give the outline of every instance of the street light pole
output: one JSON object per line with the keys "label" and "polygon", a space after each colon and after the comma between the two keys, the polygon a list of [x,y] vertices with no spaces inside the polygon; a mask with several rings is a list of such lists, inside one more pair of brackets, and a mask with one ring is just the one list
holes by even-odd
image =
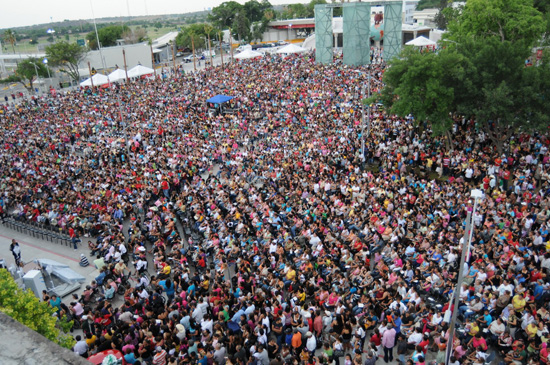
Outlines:
{"label": "street light pole", "polygon": [[[33,62],[29,62],[34,66],[37,80],[37,84],[39,80],[38,70],[37,65]],[[35,89],[37,90],[40,88],[38,87]]]}
{"label": "street light pole", "polygon": [[43,62],[46,66],[47,71],[48,75],[49,83],[51,87],[51,77],[48,65],[48,59],[46,58],[44,58]]}
{"label": "street light pole", "polygon": [[98,47],[100,53],[100,57],[101,59],[104,72],[105,72],[106,68],[105,61],[103,57],[102,50],[98,34],[95,16],[93,8],[92,1],[90,0],[90,5],[92,13],[94,23],[94,27],[96,36],[96,39]]}
{"label": "street light pole", "polygon": [[454,303],[452,309],[452,315],[450,323],[446,354],[445,365],[449,365],[454,339],[455,327],[460,299],[460,291],[463,283],[464,275],[464,269],[465,263],[469,255],[473,235],[474,225],[474,218],[478,199],[483,198],[483,192],[478,189],[471,190],[471,197],[474,198],[474,204],[473,211],[467,213],[465,230],[464,235],[464,243],[462,249],[461,259],[459,265],[459,271],[456,288],[453,294],[454,298]]}
{"label": "street light pole", "polygon": [[[365,151],[365,115],[365,105],[363,102],[362,111],[362,115],[361,142],[361,154],[362,154],[361,158],[364,165]],[[368,94],[367,98],[370,98],[371,82],[371,72],[369,68],[368,75],[368,82],[367,86],[368,90],[367,94]],[[367,134],[370,133],[370,106],[368,106],[367,109]],[[362,95],[364,96],[365,95],[364,84],[363,86]]]}

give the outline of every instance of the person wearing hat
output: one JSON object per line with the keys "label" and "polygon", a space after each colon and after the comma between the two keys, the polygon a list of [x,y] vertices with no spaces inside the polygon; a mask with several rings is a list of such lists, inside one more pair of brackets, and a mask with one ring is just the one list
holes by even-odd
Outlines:
{"label": "person wearing hat", "polygon": [[155,354],[153,358],[152,364],[155,365],[165,365],[167,361],[167,353],[161,346],[157,346],[155,349]]}
{"label": "person wearing hat", "polygon": [[175,327],[177,332],[176,335],[180,340],[180,341],[184,339],[186,336],[186,332],[185,328],[182,324],[178,323]]}
{"label": "person wearing hat", "polygon": [[317,348],[317,341],[315,337],[312,333],[313,332],[308,331],[305,336],[306,338],[306,347],[310,354],[310,356],[314,356],[316,348]]}

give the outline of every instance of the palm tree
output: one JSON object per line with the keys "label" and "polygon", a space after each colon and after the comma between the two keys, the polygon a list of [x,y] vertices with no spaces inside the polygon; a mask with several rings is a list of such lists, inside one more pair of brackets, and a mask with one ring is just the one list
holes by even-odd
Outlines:
{"label": "palm tree", "polygon": [[14,31],[10,29],[8,29],[4,31],[4,35],[3,36],[4,40],[12,45],[13,52],[15,55],[15,50],[14,45],[16,42],[16,36]]}

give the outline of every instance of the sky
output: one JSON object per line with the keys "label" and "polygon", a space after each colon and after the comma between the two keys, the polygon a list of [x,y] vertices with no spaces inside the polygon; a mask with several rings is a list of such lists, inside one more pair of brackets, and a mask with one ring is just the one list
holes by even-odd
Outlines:
{"label": "sky", "polygon": [[[0,13],[0,28],[6,28],[24,26],[53,22],[59,22],[64,20],[93,19],[92,10],[96,18],[128,16],[128,11],[131,16],[146,15],[173,14],[185,13],[206,10],[221,4],[224,0],[22,0],[20,1],[3,1]],[[276,5],[296,3],[306,3],[310,0],[270,0],[271,5]],[[247,0],[235,0],[241,4]]]}

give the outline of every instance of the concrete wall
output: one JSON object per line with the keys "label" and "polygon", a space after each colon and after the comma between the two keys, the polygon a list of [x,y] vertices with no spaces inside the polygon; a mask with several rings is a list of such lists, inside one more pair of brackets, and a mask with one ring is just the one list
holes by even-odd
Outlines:
{"label": "concrete wall", "polygon": [[61,347],[34,331],[16,321],[7,315],[0,313],[0,363],[3,365],[27,365],[58,364],[91,365],[88,361],[69,350]]}
{"label": "concrete wall", "polygon": [[[113,47],[103,48],[102,52],[106,67],[111,70],[115,68],[115,65],[118,65],[120,69],[124,69],[124,63],[122,51],[124,49],[126,53],[126,61],[129,70],[139,63],[144,66],[152,68],[151,47],[147,44],[136,44],[134,45],[129,45]],[[91,51],[84,60],[79,64],[79,69],[88,69],[87,62],[89,61],[91,66],[98,70],[103,68],[102,62],[99,51]]]}

